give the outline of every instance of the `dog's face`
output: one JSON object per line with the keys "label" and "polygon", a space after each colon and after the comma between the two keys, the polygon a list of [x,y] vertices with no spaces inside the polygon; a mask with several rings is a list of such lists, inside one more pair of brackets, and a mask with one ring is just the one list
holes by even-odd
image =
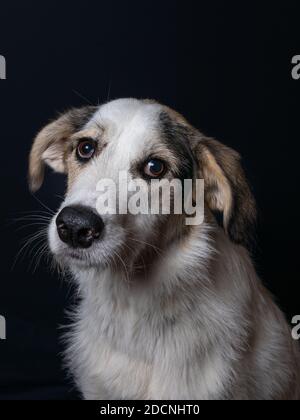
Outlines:
{"label": "dog's face", "polygon": [[[157,250],[186,234],[188,230],[184,223],[184,215],[134,214],[120,211],[120,207],[127,207],[130,194],[122,194],[118,189],[121,174],[127,174],[127,182],[140,178],[150,185],[152,180],[180,180],[204,178],[207,210],[212,212],[217,211],[223,213],[224,227],[233,240],[240,243],[245,242],[248,228],[255,218],[255,206],[239,162],[239,154],[213,140],[205,138],[177,113],[155,102],[132,100],[117,100],[97,108],[89,107],[70,111],[43,129],[34,142],[30,157],[30,187],[34,191],[41,187],[45,163],[55,170],[68,174],[68,187],[65,201],[50,225],[49,232],[49,241],[52,252],[58,259],[78,268],[99,268],[110,265],[124,264],[129,266],[140,258],[153,254],[157,255]],[[106,192],[116,196],[119,210],[114,214],[99,213],[97,204],[99,197],[98,182],[105,179],[111,180],[116,187]]]}

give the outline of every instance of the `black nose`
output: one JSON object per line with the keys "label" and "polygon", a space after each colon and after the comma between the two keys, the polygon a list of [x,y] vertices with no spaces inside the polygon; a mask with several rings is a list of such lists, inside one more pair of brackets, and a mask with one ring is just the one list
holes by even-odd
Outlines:
{"label": "black nose", "polygon": [[82,206],[73,206],[71,207],[65,207],[59,214],[56,220],[58,235],[63,242],[75,248],[88,248],[98,239],[99,239],[104,228],[103,222],[100,216],[90,208]]}

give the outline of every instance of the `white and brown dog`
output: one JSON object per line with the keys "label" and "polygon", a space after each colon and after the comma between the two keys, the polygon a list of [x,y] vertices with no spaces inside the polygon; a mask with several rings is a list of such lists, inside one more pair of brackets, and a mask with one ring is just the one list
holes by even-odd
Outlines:
{"label": "white and brown dog", "polygon": [[[256,218],[255,203],[241,168],[239,154],[212,139],[205,137],[174,111],[153,101],[127,99],[114,101],[99,107],[88,107],[68,112],[44,128],[35,140],[30,157],[30,185],[34,192],[42,186],[45,164],[68,175],[68,189],[64,203],[49,227],[49,243],[56,260],[69,269],[77,283],[81,299],[74,313],[74,323],[68,338],[66,357],[80,390],[86,399],[203,400],[209,399],[238,400],[258,399],[267,400],[300,399],[300,359],[297,343],[293,341],[287,322],[258,278],[246,248],[250,230]],[[131,178],[156,179],[205,179],[205,220],[200,226],[186,226],[183,215],[100,215],[96,210],[97,195],[96,185],[101,178],[117,179],[122,170]],[[215,213],[222,214],[223,226],[217,223]]]}

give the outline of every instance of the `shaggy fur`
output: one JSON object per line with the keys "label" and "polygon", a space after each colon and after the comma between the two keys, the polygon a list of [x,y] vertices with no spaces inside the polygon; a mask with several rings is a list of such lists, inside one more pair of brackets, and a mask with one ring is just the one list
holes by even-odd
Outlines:
{"label": "shaggy fur", "polygon": [[[118,173],[125,170],[133,177],[148,156],[163,157],[169,164],[165,178],[204,177],[206,193],[205,222],[199,226],[185,226],[181,216],[107,216],[103,216],[105,227],[104,238],[87,250],[74,250],[61,242],[56,232],[55,217],[49,228],[49,240],[52,252],[58,261],[69,268],[77,284],[81,300],[73,315],[74,322],[68,337],[66,357],[77,384],[85,399],[206,400],[283,400],[300,398],[300,378],[299,349],[282,314],[258,278],[246,248],[251,230],[255,221],[255,204],[243,172],[238,154],[214,140],[206,138],[175,112],[153,101],[119,100],[99,107],[72,111],[64,115],[41,132],[34,143],[30,160],[30,183],[33,190],[41,187],[44,163],[58,171],[67,173],[69,180],[68,191],[62,207],[83,204],[95,209],[97,196],[96,187],[98,180],[105,177],[117,180]],[[87,137],[87,132],[97,143],[97,153],[91,161],[83,165],[76,160],[75,150],[78,139]],[[219,226],[214,216],[215,211],[221,214],[223,226]]]}

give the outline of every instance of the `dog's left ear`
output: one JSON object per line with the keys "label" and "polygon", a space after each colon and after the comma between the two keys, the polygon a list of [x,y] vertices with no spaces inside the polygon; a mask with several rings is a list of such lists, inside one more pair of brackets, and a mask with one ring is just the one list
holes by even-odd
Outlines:
{"label": "dog's left ear", "polygon": [[206,202],[212,212],[222,212],[224,229],[233,241],[239,244],[245,245],[249,245],[252,233],[256,220],[256,205],[240,161],[240,155],[235,151],[213,139],[206,138],[202,138],[197,144],[194,151],[199,168],[200,176],[205,180],[205,194]]}
{"label": "dog's left ear", "polygon": [[91,116],[96,110],[96,108],[91,106],[70,110],[42,129],[35,139],[30,153],[29,164],[29,185],[32,192],[36,191],[41,187],[44,177],[45,164],[52,168],[55,172],[66,173],[66,153],[68,140],[75,132],[80,130],[86,123]]}

